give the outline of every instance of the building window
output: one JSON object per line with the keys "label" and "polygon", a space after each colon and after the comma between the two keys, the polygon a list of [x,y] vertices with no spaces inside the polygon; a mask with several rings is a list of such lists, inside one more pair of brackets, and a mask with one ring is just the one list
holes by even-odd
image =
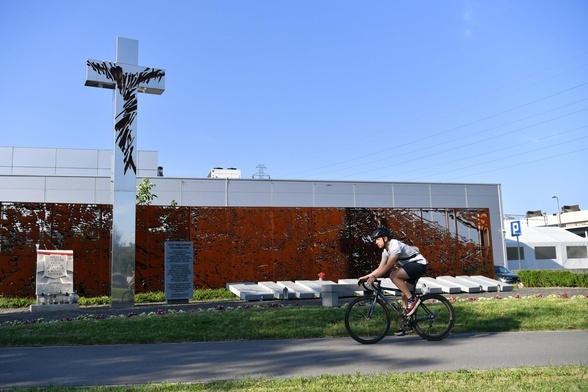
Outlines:
{"label": "building window", "polygon": [[566,246],[567,257],[570,259],[583,259],[588,258],[588,247],[584,246]]}
{"label": "building window", "polygon": [[551,246],[537,246],[539,247],[535,247],[535,258],[536,260],[547,259],[556,259],[556,248]]}
{"label": "building window", "polygon": [[523,247],[519,247],[520,255],[519,254],[519,252],[517,252],[517,247],[508,247],[506,248],[507,252],[507,260],[519,260],[519,256],[520,258],[520,260],[524,260],[524,249]]}

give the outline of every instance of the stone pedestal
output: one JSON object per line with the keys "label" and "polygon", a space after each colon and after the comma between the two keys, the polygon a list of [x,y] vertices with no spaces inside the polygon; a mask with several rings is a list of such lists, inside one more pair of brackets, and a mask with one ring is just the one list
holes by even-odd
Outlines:
{"label": "stone pedestal", "polygon": [[339,297],[339,290],[337,290],[337,285],[333,284],[322,285],[322,306],[327,307],[338,307]]}
{"label": "stone pedestal", "polygon": [[69,311],[75,311],[79,310],[79,303],[73,303],[71,304],[61,304],[39,305],[30,305],[30,312],[34,313],[45,312]]}

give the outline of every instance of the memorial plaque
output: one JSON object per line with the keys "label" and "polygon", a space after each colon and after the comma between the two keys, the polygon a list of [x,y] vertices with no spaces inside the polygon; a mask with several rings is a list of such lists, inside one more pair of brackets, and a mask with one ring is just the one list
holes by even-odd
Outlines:
{"label": "memorial plaque", "polygon": [[189,298],[193,298],[193,292],[194,288],[193,281],[193,242],[165,242],[165,298],[170,303],[188,302]]}
{"label": "memorial plaque", "polygon": [[37,257],[36,290],[35,292],[37,296],[50,294],[69,293],[73,293],[73,251],[69,250],[37,250]]}

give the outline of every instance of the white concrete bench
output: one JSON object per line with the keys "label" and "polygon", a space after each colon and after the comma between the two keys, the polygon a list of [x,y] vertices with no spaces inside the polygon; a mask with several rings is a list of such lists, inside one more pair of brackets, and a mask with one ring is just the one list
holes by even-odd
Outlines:
{"label": "white concrete bench", "polygon": [[259,282],[258,284],[272,292],[275,299],[284,300],[292,299],[296,298],[295,292],[290,292],[286,287],[279,285],[276,282],[266,281],[264,282]]}
{"label": "white concrete bench", "polygon": [[461,287],[454,283],[441,281],[430,277],[423,277],[419,279],[420,284],[424,284],[428,287],[432,288],[441,289],[445,293],[451,293],[449,294],[457,293],[461,293]]}
{"label": "white concrete bench", "polygon": [[460,287],[460,291],[467,293],[476,293],[481,291],[480,285],[472,282],[469,282],[465,280],[450,276],[441,276],[436,278],[436,280],[443,283],[446,283]]}
{"label": "white concrete bench", "polygon": [[498,284],[493,283],[489,281],[484,279],[480,279],[479,277],[471,276],[458,276],[458,278],[470,281],[474,283],[479,284],[482,290],[488,292],[494,292],[498,290]]}
{"label": "white concrete bench", "polygon": [[[297,298],[302,299],[323,298],[323,306],[337,306],[340,298],[365,294],[363,287],[357,285],[357,279],[339,279],[337,283],[327,280],[312,280],[282,281],[275,282],[266,281],[257,283],[249,282],[227,283],[226,287],[240,298],[247,301],[278,299],[280,300]],[[507,291],[512,290],[514,286],[483,276],[477,275],[475,276],[443,276],[436,278],[424,277],[419,280],[416,289],[417,293],[476,293],[482,291]],[[400,296],[401,292],[389,278],[382,278],[381,282],[387,295]]]}
{"label": "white concrete bench", "polygon": [[271,300],[274,296],[273,292],[268,289],[261,286],[252,282],[241,282],[239,283],[227,283],[226,288],[233,293],[243,300],[251,301],[260,300]]}
{"label": "white concrete bench", "polygon": [[514,286],[503,282],[486,277],[480,275],[476,275],[475,278],[483,280],[488,282],[492,284],[497,284],[499,288],[500,291],[510,291],[514,289]]}
{"label": "white concrete bench", "polygon": [[295,298],[302,299],[309,299],[314,298],[314,291],[311,290],[304,286],[291,281],[278,281],[277,284],[283,288],[287,289],[289,294],[293,293]]}

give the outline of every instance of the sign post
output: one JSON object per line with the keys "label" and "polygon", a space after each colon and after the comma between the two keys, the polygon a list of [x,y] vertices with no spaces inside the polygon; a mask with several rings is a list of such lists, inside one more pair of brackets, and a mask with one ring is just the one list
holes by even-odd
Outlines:
{"label": "sign post", "polygon": [[511,236],[516,236],[517,240],[517,256],[519,267],[519,271],[521,268],[521,253],[519,243],[519,236],[522,234],[521,225],[520,221],[513,221],[510,223],[511,229]]}

